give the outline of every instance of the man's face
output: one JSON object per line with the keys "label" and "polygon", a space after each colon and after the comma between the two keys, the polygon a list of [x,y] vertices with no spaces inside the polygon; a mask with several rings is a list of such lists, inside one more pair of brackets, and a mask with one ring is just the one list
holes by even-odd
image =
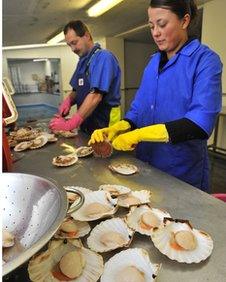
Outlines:
{"label": "man's face", "polygon": [[185,17],[184,19],[179,19],[176,14],[167,9],[157,8],[153,8],[149,7],[148,12],[149,22],[152,35],[153,38],[158,47],[161,51],[165,51],[169,56],[173,55],[177,50],[181,43],[184,39],[187,32],[186,28],[189,24],[190,18]]}
{"label": "man's face", "polygon": [[67,32],[66,36],[65,34],[65,39],[68,46],[71,47],[71,50],[80,57],[88,53],[89,49],[89,42],[90,38],[89,34],[85,33],[84,36],[81,37],[77,35],[75,31],[73,29],[69,29]]}

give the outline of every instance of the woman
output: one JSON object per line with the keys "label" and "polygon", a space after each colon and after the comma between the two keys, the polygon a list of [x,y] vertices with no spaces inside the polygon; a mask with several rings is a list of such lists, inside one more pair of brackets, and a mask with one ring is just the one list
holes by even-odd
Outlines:
{"label": "woman", "polygon": [[136,156],[143,161],[180,179],[204,191],[208,191],[209,187],[208,180],[208,163],[207,140],[213,130],[217,115],[221,109],[221,81],[222,65],[218,55],[197,40],[188,38],[188,28],[198,11],[194,1],[175,0],[152,0],[148,9],[149,24],[153,38],[158,47],[159,51],[153,55],[144,72],[141,84],[130,109],[123,120],[110,127],[95,131],[91,137],[90,143],[99,142],[103,140],[104,135],[108,135],[108,139],[113,140],[113,147],[118,150],[133,150],[136,146]]}

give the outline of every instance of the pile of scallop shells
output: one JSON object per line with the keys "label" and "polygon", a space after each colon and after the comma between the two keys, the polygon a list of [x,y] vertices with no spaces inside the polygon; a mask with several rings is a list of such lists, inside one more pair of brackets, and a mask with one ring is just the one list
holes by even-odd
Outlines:
{"label": "pile of scallop shells", "polygon": [[46,132],[42,131],[42,129],[38,128],[33,128],[29,126],[27,127],[23,127],[11,132],[10,133],[7,138],[10,148],[14,148],[14,151],[18,152],[27,150],[28,149],[37,149],[42,147],[46,144],[48,143],[55,142],[58,140],[55,136],[54,134],[50,134]]}
{"label": "pile of scallop shells", "polygon": [[[198,263],[208,258],[211,254],[213,247],[213,242],[210,236],[206,233],[192,227],[189,221],[173,219],[168,212],[151,206],[151,194],[149,190],[143,190],[135,191],[126,186],[110,184],[102,184],[94,191],[84,187],[70,186],[65,186],[65,188],[72,187],[82,192],[85,198],[84,205],[77,211],[66,217],[52,239],[49,243],[47,250],[33,257],[29,263],[28,270],[31,281],[91,281],[112,282],[116,281],[125,282],[149,282],[155,280],[161,268],[161,263],[156,264],[151,261],[147,250],[140,248],[130,248],[135,233],[139,236],[148,236],[150,239],[150,244],[154,244],[156,248],[170,259],[182,263]],[[74,202],[76,202],[78,196],[73,196],[71,192],[67,192],[68,200],[72,207]],[[103,254],[113,252],[109,260],[104,264]],[[116,214],[119,209],[124,209],[125,215],[120,217]]]}

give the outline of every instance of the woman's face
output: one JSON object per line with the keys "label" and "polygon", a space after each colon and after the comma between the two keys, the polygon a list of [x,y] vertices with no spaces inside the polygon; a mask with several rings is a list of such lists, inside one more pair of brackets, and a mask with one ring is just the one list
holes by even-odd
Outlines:
{"label": "woman's face", "polygon": [[173,56],[187,40],[188,37],[187,32],[187,28],[189,24],[190,20],[190,15],[186,14],[183,19],[179,19],[177,15],[167,9],[159,8],[155,8],[149,7],[148,12],[149,22],[152,35],[155,42],[160,50],[166,52],[168,57],[169,58]]}

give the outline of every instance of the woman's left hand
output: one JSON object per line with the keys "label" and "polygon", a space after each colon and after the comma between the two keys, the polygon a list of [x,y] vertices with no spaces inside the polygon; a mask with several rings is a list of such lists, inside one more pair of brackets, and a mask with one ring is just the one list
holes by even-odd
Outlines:
{"label": "woman's left hand", "polygon": [[113,148],[117,150],[126,151],[130,151],[134,150],[136,146],[139,142],[139,137],[138,130],[134,130],[127,133],[119,135],[117,138],[116,137],[112,143]]}

